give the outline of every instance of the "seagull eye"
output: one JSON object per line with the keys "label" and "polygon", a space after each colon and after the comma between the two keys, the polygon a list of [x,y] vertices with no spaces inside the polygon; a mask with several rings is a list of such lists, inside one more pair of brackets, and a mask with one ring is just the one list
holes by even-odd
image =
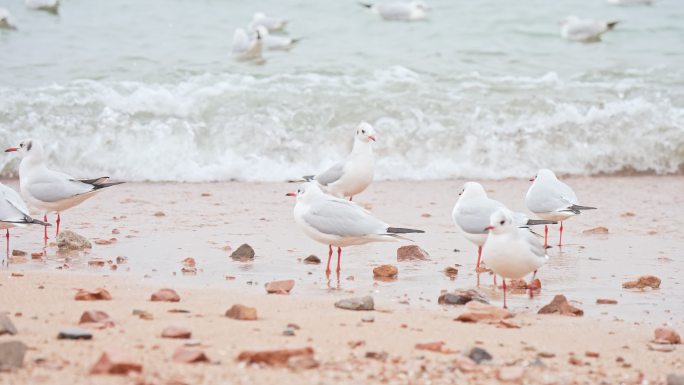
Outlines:
{"label": "seagull eye", "polygon": [[365,134],[365,130],[362,130],[361,133],[364,134]]}
{"label": "seagull eye", "polygon": [[23,143],[20,143],[19,146],[21,149],[23,147]]}
{"label": "seagull eye", "polygon": [[501,220],[503,221],[500,221],[500,225],[504,225],[505,224],[505,220]]}

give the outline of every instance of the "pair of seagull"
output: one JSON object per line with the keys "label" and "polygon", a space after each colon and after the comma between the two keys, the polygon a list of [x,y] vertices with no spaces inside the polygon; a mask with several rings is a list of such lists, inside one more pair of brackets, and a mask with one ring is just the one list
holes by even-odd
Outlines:
{"label": "pair of seagull", "polygon": [[262,49],[287,51],[294,47],[301,39],[292,38],[287,36],[272,35],[271,32],[283,32],[288,22],[286,19],[267,15],[258,11],[253,16],[252,20],[248,26],[248,30],[253,31],[253,38],[244,28],[238,28],[234,31],[232,49],[232,54],[237,60],[246,61],[257,61],[262,60]]}
{"label": "pair of seagull", "polygon": [[45,160],[45,153],[41,144],[34,140],[28,139],[19,143],[17,147],[8,148],[4,152],[17,152],[22,159],[19,167],[20,187],[21,195],[25,198],[29,205],[44,212],[43,221],[32,218],[26,204],[16,192],[7,186],[0,184],[0,192],[3,196],[0,200],[0,229],[6,229],[7,249],[9,251],[9,228],[33,224],[44,226],[44,241],[47,246],[47,225],[47,212],[57,212],[56,227],[56,234],[59,235],[60,213],[81,203],[103,189],[124,182],[110,182],[108,177],[78,180],[66,174],[48,169]]}

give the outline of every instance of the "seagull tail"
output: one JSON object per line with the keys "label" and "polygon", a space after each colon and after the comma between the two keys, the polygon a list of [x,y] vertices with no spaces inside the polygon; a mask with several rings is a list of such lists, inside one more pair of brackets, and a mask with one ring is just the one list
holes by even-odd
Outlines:
{"label": "seagull tail", "polygon": [[557,221],[545,220],[537,220],[531,219],[527,221],[526,226],[543,225],[553,224],[557,224],[558,223]]}
{"label": "seagull tail", "polygon": [[109,181],[109,177],[104,176],[106,177],[102,177],[93,179],[90,179],[78,180],[83,183],[92,185],[94,187],[93,190],[97,190],[108,187],[125,183],[126,182],[107,182]]}
{"label": "seagull tail", "polygon": [[371,4],[360,2],[358,4],[367,8],[372,8],[373,5]]}
{"label": "seagull tail", "polygon": [[388,234],[397,234],[416,233],[425,233],[425,231],[421,230],[414,229],[402,228],[388,227],[386,231],[387,231]]}
{"label": "seagull tail", "polygon": [[310,176],[303,176],[302,178],[296,179],[292,179],[287,181],[287,183],[297,183],[310,182],[314,180],[316,176],[312,175],[308,175]]}
{"label": "seagull tail", "polygon": [[614,29],[614,27],[620,22],[618,21],[611,21],[606,23],[607,25],[607,29],[610,30]]}
{"label": "seagull tail", "polygon": [[586,210],[591,210],[598,209],[594,207],[575,205],[573,205],[568,208],[568,209],[573,210],[579,210],[577,211]]}

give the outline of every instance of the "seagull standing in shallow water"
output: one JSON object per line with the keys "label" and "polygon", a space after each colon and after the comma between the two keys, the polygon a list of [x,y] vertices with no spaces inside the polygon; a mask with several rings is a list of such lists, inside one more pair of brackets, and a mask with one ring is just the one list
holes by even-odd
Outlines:
{"label": "seagull standing in shallow water", "polygon": [[294,216],[295,220],[305,234],[314,240],[329,246],[329,252],[326,273],[330,273],[330,263],[333,251],[332,246],[337,247],[338,258],[337,263],[337,273],[340,273],[341,248],[354,245],[360,245],[372,242],[393,241],[404,238],[399,234],[414,233],[424,233],[424,231],[411,229],[390,227],[388,224],[373,216],[365,209],[353,202],[326,194],[315,183],[307,182],[300,185],[296,193],[289,193],[285,195],[297,197],[294,209]]}
{"label": "seagull standing in shallow water", "polygon": [[[5,149],[5,152],[17,152],[22,158],[19,169],[20,185],[21,194],[26,200],[28,204],[44,212],[43,222],[47,222],[47,212],[57,212],[56,227],[56,235],[59,235],[60,221],[60,213],[81,203],[104,188],[120,184],[125,182],[109,182],[109,177],[78,180],[66,174],[48,169],[45,163],[44,149],[40,143],[30,138],[21,142],[18,147]],[[44,227],[44,242],[47,247],[47,227]]]}

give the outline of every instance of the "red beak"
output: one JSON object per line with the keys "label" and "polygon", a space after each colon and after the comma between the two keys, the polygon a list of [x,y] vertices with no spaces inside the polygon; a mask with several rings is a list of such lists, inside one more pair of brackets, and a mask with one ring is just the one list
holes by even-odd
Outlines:
{"label": "red beak", "polygon": [[296,196],[296,193],[290,192],[285,194],[287,195],[285,196],[289,196],[294,197]]}
{"label": "red beak", "polygon": [[19,150],[16,148],[9,148],[4,151],[6,152],[15,152]]}
{"label": "red beak", "polygon": [[492,225],[485,227],[484,230],[486,231],[493,230],[494,228],[494,226],[490,226]]}
{"label": "red beak", "polygon": [[368,135],[368,138],[373,141],[377,141],[376,140],[375,136],[371,135]]}

